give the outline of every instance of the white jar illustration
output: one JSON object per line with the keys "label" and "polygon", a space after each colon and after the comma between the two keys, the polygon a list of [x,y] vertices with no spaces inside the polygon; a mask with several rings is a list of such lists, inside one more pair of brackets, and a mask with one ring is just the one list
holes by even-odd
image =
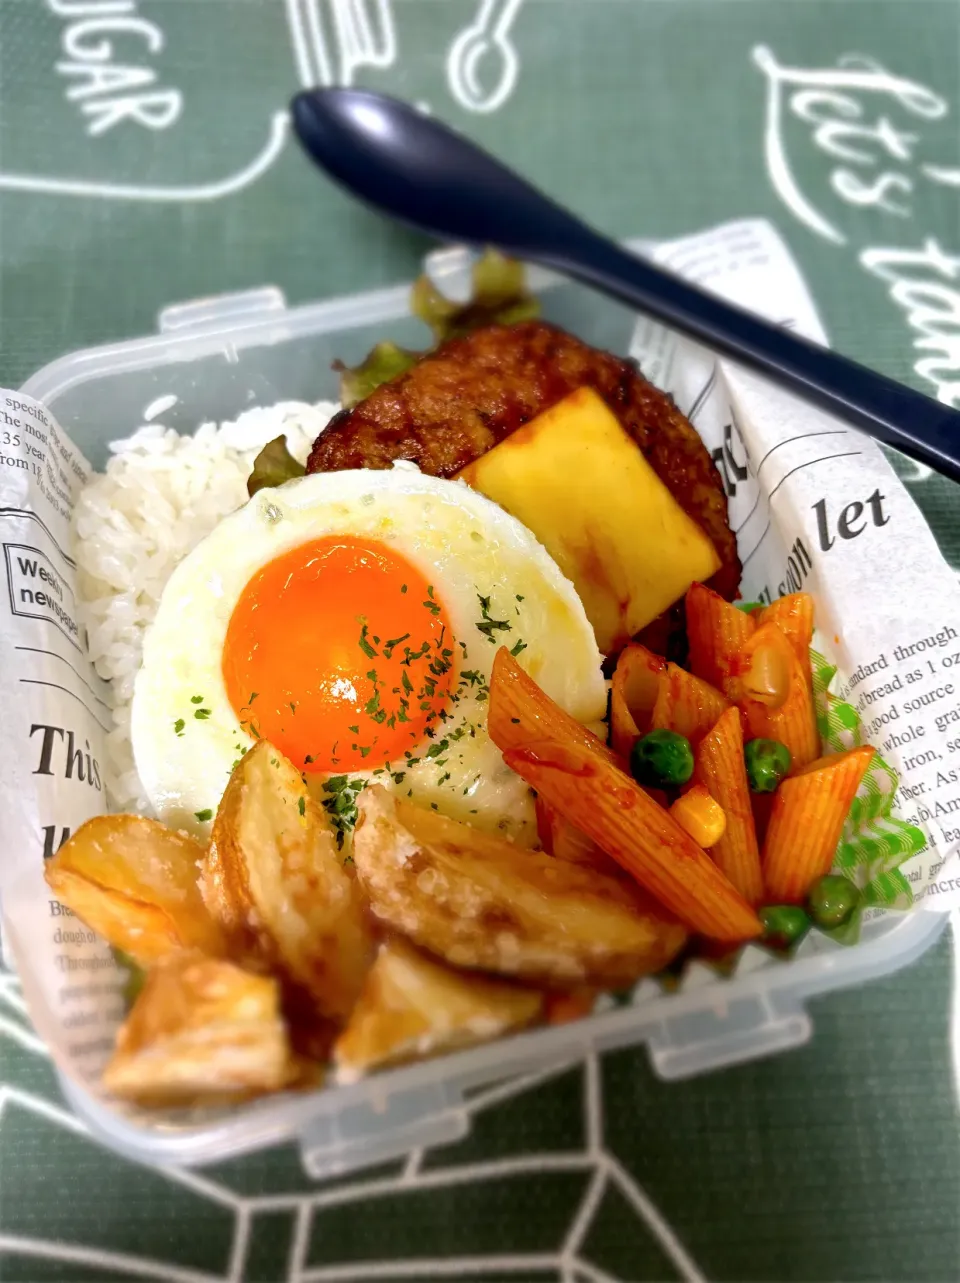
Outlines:
{"label": "white jar illustration", "polygon": [[[37,0],[0,6],[0,67],[4,88],[4,111],[0,119],[0,189],[61,197],[157,203],[216,201],[250,186],[269,170],[286,146],[290,132],[286,100],[297,87],[352,85],[361,72],[389,70],[398,60],[395,0],[286,0],[254,5],[241,0]],[[498,110],[512,94],[520,63],[509,35],[525,0],[476,0],[473,16],[449,45],[445,66],[449,92],[462,109],[483,115]]]}
{"label": "white jar illustration", "polygon": [[[0,190],[97,199],[148,202],[205,202],[225,197],[255,183],[275,162],[288,141],[287,88],[351,83],[360,68],[389,68],[397,58],[393,0],[286,0],[273,6],[222,1],[198,13],[199,0],[36,0],[31,5],[7,5],[0,10],[0,50],[4,88],[4,112],[0,124]],[[285,87],[278,103],[277,86]]]}

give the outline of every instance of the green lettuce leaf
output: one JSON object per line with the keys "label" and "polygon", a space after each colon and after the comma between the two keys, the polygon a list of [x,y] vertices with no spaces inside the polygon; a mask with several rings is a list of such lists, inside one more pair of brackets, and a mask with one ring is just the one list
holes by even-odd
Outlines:
{"label": "green lettuce leaf", "polygon": [[434,347],[421,352],[406,350],[389,341],[379,342],[359,365],[351,368],[337,361],[335,368],[341,372],[340,396],[344,408],[351,408],[382,385],[403,373],[434,348],[451,339],[466,336],[475,330],[491,324],[507,325],[534,318],[539,314],[539,302],[528,292],[523,264],[488,248],[472,267],[472,297],[465,303],[456,303],[446,298],[424,274],[418,278],[411,291],[411,312],[428,326],[434,337]]}
{"label": "green lettuce leaf", "polygon": [[415,364],[422,354],[403,349],[391,341],[384,341],[377,344],[359,365],[351,368],[338,361],[334,363],[334,368],[341,372],[340,389],[340,398],[344,409],[352,408],[380,386],[401,374]]}
{"label": "green lettuce leaf", "polygon": [[250,498],[262,488],[279,486],[288,481],[305,475],[306,469],[290,453],[287,447],[285,436],[281,435],[266,444],[255,459],[253,469],[247,481],[247,489]]}
{"label": "green lettuce leaf", "polygon": [[466,303],[460,304],[447,300],[424,274],[414,284],[410,308],[416,316],[427,324],[433,333],[436,345],[468,334],[479,328],[493,324],[507,325],[534,318],[539,314],[539,302],[527,291],[523,264],[488,248],[475,263],[472,270],[472,296]]}

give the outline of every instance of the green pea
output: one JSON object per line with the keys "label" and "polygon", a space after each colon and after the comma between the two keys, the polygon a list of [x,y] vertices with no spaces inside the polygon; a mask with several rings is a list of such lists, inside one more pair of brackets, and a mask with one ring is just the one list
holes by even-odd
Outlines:
{"label": "green pea", "polygon": [[630,762],[632,774],[638,783],[650,787],[678,787],[688,782],[692,776],[694,768],[694,756],[689,740],[683,735],[664,729],[657,729],[640,738],[633,746]]}
{"label": "green pea", "polygon": [[844,925],[853,915],[861,899],[861,891],[850,881],[841,875],[828,874],[819,878],[811,885],[808,894],[808,907],[810,915],[816,925],[826,930]]}
{"label": "green pea", "polygon": [[744,748],[744,753],[749,786],[752,791],[758,793],[773,793],[789,771],[791,764],[791,755],[788,749],[783,743],[771,739],[757,738],[747,742]]}
{"label": "green pea", "polygon": [[802,907],[792,905],[779,905],[763,907],[758,914],[764,929],[762,943],[777,949],[788,949],[799,941],[806,933],[811,925],[810,919]]}

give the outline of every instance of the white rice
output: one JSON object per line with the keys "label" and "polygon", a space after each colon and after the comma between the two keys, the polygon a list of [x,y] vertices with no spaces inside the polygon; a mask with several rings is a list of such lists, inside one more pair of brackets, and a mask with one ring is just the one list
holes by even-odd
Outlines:
{"label": "white rice", "polygon": [[106,793],[111,810],[151,813],[134,766],[130,735],[130,707],[145,634],[156,613],[162,592],[174,568],[223,518],[247,501],[246,484],[255,456],[266,443],[283,433],[292,454],[304,463],[312,443],[339,407],[332,403],[308,404],[286,402],[250,410],[232,422],[204,424],[190,437],[158,424],[145,426],[123,441],[113,443],[105,474],[97,475],[80,495],[73,517],[82,619],[89,633],[90,656],[99,675],[111,683],[114,725],[107,738]]}

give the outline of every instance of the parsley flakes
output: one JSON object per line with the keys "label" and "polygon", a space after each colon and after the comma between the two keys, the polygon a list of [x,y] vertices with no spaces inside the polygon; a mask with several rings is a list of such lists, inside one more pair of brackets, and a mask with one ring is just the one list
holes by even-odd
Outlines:
{"label": "parsley flakes", "polygon": [[333,776],[321,785],[326,796],[322,799],[322,805],[330,816],[337,834],[338,847],[342,848],[344,835],[353,828],[358,817],[356,798],[365,785],[365,781],[361,779],[350,780],[347,775]]}
{"label": "parsley flakes", "polygon": [[383,657],[389,660],[392,656],[393,650],[401,643],[409,639],[411,635],[409,632],[399,637],[391,639],[384,643],[383,648]]}
{"label": "parsley flakes", "polygon": [[378,652],[374,648],[367,639],[369,635],[369,629],[368,624],[360,617],[362,624],[358,645],[363,652],[368,658],[376,657]]}
{"label": "parsley flakes", "polygon": [[512,625],[506,620],[497,620],[492,618],[490,614],[490,596],[485,597],[478,593],[478,599],[481,609],[481,620],[475,625],[478,630],[485,635],[491,644],[496,644],[495,631],[512,631]]}

